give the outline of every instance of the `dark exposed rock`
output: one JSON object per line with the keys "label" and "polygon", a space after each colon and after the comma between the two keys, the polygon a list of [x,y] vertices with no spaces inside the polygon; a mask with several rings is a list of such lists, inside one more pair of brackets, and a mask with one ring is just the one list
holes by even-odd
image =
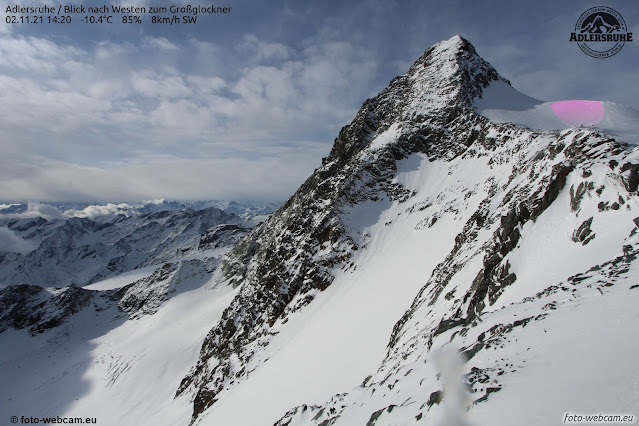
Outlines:
{"label": "dark exposed rock", "polygon": [[502,389],[499,387],[489,387],[485,389],[485,395],[473,401],[473,405],[474,404],[480,403],[486,401],[491,393],[494,393],[499,391]]}
{"label": "dark exposed rock", "polygon": [[39,216],[34,218],[27,218],[19,220],[17,219],[10,222],[7,225],[8,228],[14,231],[22,232],[26,231],[35,227],[41,226],[47,223],[47,220]]}
{"label": "dark exposed rock", "polygon": [[[366,238],[352,232],[344,215],[353,205],[373,201],[375,205],[408,202],[415,194],[394,181],[398,161],[417,153],[429,161],[454,161],[485,156],[489,167],[511,166],[509,182],[491,183],[480,189],[485,194],[455,238],[453,249],[436,267],[409,309],[395,325],[388,347],[389,356],[397,350],[406,327],[419,308],[444,303],[451,306],[446,315],[433,320],[424,337],[430,339],[423,349],[428,350],[433,338],[455,328],[465,327],[460,334],[478,325],[486,307],[494,303],[508,286],[516,285],[517,277],[511,269],[509,255],[519,246],[523,230],[556,201],[573,170],[577,179],[592,176],[587,163],[622,151],[619,144],[605,135],[581,129],[563,133],[537,132],[509,124],[497,125],[476,114],[472,102],[491,81],[501,80],[506,83],[489,64],[479,58],[469,43],[461,38],[446,53],[432,47],[402,76],[395,78],[385,90],[365,102],[352,122],[340,131],[331,151],[322,164],[281,208],[237,245],[222,265],[224,277],[231,286],[239,287],[238,294],[206,337],[197,363],[182,381],[176,393],[195,395],[192,422],[224,392],[249,375],[260,363],[258,348],[268,345],[279,324],[288,320],[333,283],[335,267],[347,267],[354,251],[366,246]],[[482,333],[481,338],[461,350],[469,360],[482,349],[498,343],[513,327],[524,327],[534,316],[505,325],[500,324]],[[455,299],[449,285],[454,277],[474,255],[482,263],[466,293]],[[581,181],[570,188],[570,208],[578,212],[585,196],[594,190],[594,182]],[[415,229],[425,229],[440,223],[441,210],[420,219]],[[383,146],[371,148],[371,141],[390,129],[397,135]],[[639,176],[633,166],[623,166],[629,187],[636,188]],[[574,232],[576,240],[586,244],[592,236],[589,224]],[[545,148],[529,156],[516,154],[543,142]],[[427,201],[406,210],[415,214],[430,207]],[[372,413],[368,424],[375,424],[387,408]],[[322,417],[321,410],[315,423],[332,421],[333,417]],[[492,237],[478,242],[481,233],[488,229]],[[289,421],[292,410],[279,422]],[[383,388],[392,389],[395,383],[389,382]],[[517,183],[523,175],[526,183]]]}
{"label": "dark exposed rock", "polygon": [[235,246],[251,229],[242,227],[236,224],[224,224],[208,229],[201,237],[198,246],[198,250],[207,250],[227,246]]}
{"label": "dark exposed rock", "polygon": [[384,412],[386,412],[390,413],[396,405],[390,405],[373,413],[372,413],[367,423],[366,422],[366,426],[375,426],[378,420]]}
{"label": "dark exposed rock", "polygon": [[[230,363],[231,355],[246,365],[253,359],[253,352],[247,349],[250,343],[268,344],[269,329],[310,301],[305,295],[315,290],[322,291],[333,282],[332,268],[346,264],[359,245],[348,232],[340,216],[345,207],[367,200],[382,200],[405,201],[411,194],[392,180],[396,170],[396,162],[416,152],[422,152],[433,158],[451,158],[461,154],[473,143],[487,143],[483,132],[469,129],[468,122],[481,123],[485,120],[470,111],[472,100],[492,81],[501,79],[492,67],[476,55],[473,47],[465,40],[460,38],[447,54],[458,64],[457,70],[432,81],[432,87],[425,89],[440,92],[448,100],[432,115],[413,116],[409,106],[423,95],[425,88],[413,80],[437,71],[439,67],[448,66],[433,49],[429,49],[410,69],[408,73],[393,80],[388,87],[377,96],[366,101],[351,124],[341,130],[328,157],[323,159],[322,165],[281,208],[236,247],[222,266],[225,275],[232,286],[242,285],[242,290],[224,313],[218,325],[211,330],[203,344],[199,362],[180,385],[177,396],[189,389],[209,389],[216,393],[224,390],[232,375],[236,381],[249,370],[235,371]],[[378,151],[375,157],[362,154],[374,137],[387,130],[398,121],[410,122],[413,128],[401,132],[396,141]],[[329,255],[316,256],[321,247],[333,247]],[[195,419],[209,403],[200,403],[193,413]],[[209,393],[201,395],[203,400],[210,397]],[[459,137],[464,143],[456,143]],[[212,371],[208,365],[216,365]]]}
{"label": "dark exposed rock", "polygon": [[624,177],[624,181],[627,191],[632,192],[637,192],[639,183],[639,164],[635,164],[628,162],[623,164],[620,170]]}
{"label": "dark exposed rock", "polygon": [[592,240],[595,236],[592,232],[590,226],[592,225],[593,217],[591,217],[582,223],[573,233],[572,240],[575,242],[580,242],[585,245]]}
{"label": "dark exposed rock", "polygon": [[578,211],[582,198],[586,192],[588,188],[588,184],[585,182],[580,182],[575,191],[572,185],[570,189],[571,209],[573,211]]}
{"label": "dark exposed rock", "polygon": [[39,286],[27,284],[12,285],[0,290],[0,333],[9,328],[20,329],[27,328],[31,334],[41,333],[60,326],[72,316],[87,308],[93,309],[97,312],[114,307],[114,319],[122,317],[135,318],[154,313],[183,286],[197,287],[207,282],[217,265],[214,259],[206,262],[199,260],[184,261],[174,264],[167,263],[149,276],[121,288],[110,290],[90,290],[79,287],[45,288]]}
{"label": "dark exposed rock", "polygon": [[[344,129],[319,173],[328,170],[343,179],[342,171],[361,159],[359,154],[376,135],[392,126],[388,119],[399,121],[402,127],[396,143],[391,143],[386,151],[374,153],[385,160],[375,163],[394,172],[396,161],[419,151],[426,160],[448,162],[448,175],[453,174],[456,166],[463,170],[465,160],[489,157],[486,164],[497,169],[494,176],[471,189],[486,198],[473,199],[472,209],[463,215],[445,206],[444,196],[434,199],[423,197],[405,209],[407,214],[424,216],[415,218],[417,231],[441,224],[438,220],[463,217],[464,222],[457,229],[453,247],[427,278],[410,307],[393,328],[385,359],[377,371],[352,393],[351,407],[371,406],[391,392],[395,402],[402,391],[403,378],[411,374],[411,381],[420,371],[420,365],[430,363],[428,356],[433,344],[443,347],[459,344],[462,360],[480,365],[506,345],[518,346],[513,342],[531,322],[542,321],[562,306],[555,299],[537,300],[562,291],[570,292],[615,285],[615,278],[629,273],[629,263],[637,254],[633,240],[624,246],[623,255],[571,277],[558,285],[550,281],[542,292],[496,310],[485,309],[496,302],[507,287],[519,285],[511,264],[521,265],[516,248],[535,239],[527,239],[544,226],[534,225],[548,208],[570,198],[568,207],[579,216],[592,209],[590,198],[600,197],[605,189],[594,172],[608,165],[606,195],[615,197],[600,204],[599,211],[620,209],[631,204],[621,197],[615,202],[621,184],[633,192],[639,183],[639,168],[624,159],[636,156],[606,134],[590,128],[573,129],[562,132],[538,132],[508,124],[498,125],[486,121],[466,109],[464,101],[435,108],[430,114],[416,113],[407,121],[399,111],[409,103],[411,90],[410,83],[416,79],[412,74],[408,82],[404,76],[394,79],[386,93],[394,90],[395,96],[387,101],[380,96],[366,102],[351,128]],[[496,378],[521,368],[505,362],[495,368],[472,368],[467,380],[478,397],[474,403],[485,401],[491,394],[500,390]],[[572,231],[574,241],[586,244],[593,239],[592,217]],[[350,192],[348,201],[390,199],[388,190],[358,197]],[[382,423],[386,409],[374,404],[368,424]],[[442,393],[433,392],[426,403],[411,413],[420,421],[425,405],[432,406]],[[417,66],[427,68],[435,61],[430,48]],[[506,313],[519,312],[520,303],[534,305],[521,309],[527,313],[511,320],[503,319]],[[401,407],[415,405],[414,395],[409,391],[403,394],[407,401]],[[422,368],[420,384],[430,380],[428,368]],[[329,420],[319,414],[309,423],[316,424]],[[349,173],[370,173],[370,168],[349,169]],[[322,175],[322,187],[330,185],[331,175]],[[353,128],[358,128],[362,137],[351,140]],[[336,406],[333,401],[315,409],[322,413],[325,408]],[[500,320],[482,329],[482,324],[495,317]],[[363,395],[374,395],[375,402],[371,404]],[[322,238],[328,241],[329,230],[325,228]],[[376,183],[360,178],[370,188]],[[482,83],[474,85],[480,95]],[[463,195],[454,199],[462,205]],[[389,176],[377,172],[375,176]],[[407,194],[409,200],[416,194]]]}
{"label": "dark exposed rock", "polygon": [[427,402],[427,405],[429,408],[436,404],[440,404],[443,398],[443,394],[441,390],[436,391],[431,393]]}
{"label": "dark exposed rock", "polygon": [[34,285],[23,284],[6,287],[0,291],[0,333],[9,328],[19,329],[28,328],[31,334],[41,333],[47,330],[61,325],[67,318],[88,306],[95,296],[95,292],[75,287],[68,287],[56,289],[47,289]]}
{"label": "dark exposed rock", "polygon": [[520,236],[518,226],[521,226],[529,220],[534,220],[547,209],[556,198],[565,184],[567,175],[573,170],[572,166],[559,165],[553,168],[551,180],[545,189],[533,195],[530,210],[524,202],[519,204],[506,215],[501,217],[501,227],[497,232],[494,244],[489,247],[484,259],[484,265],[474,280],[470,292],[465,296],[469,301],[467,312],[466,321],[471,321],[485,308],[486,298],[492,304],[503,291],[505,287],[515,282],[516,276],[509,272],[509,262],[502,263],[502,259],[517,246]]}

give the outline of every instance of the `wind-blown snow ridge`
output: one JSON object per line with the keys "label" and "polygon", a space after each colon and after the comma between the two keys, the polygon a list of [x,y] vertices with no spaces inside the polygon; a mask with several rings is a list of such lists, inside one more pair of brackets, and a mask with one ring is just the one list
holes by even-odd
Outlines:
{"label": "wind-blown snow ridge", "polygon": [[[519,124],[535,130],[563,130],[576,127],[585,126],[605,131],[619,140],[635,145],[639,144],[639,112],[630,107],[606,101],[572,101],[568,100],[548,102],[544,102],[528,97],[502,81],[494,82],[482,92],[482,97],[475,100],[474,105],[478,113],[497,123],[510,123]],[[562,112],[567,106],[571,107],[567,112]]]}

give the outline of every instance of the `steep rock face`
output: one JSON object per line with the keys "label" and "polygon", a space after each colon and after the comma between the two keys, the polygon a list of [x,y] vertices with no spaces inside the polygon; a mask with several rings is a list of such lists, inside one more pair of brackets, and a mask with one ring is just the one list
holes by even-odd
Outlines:
{"label": "steep rock face", "polygon": [[[502,342],[508,333],[522,329],[531,321],[544,320],[548,303],[521,304],[521,297],[540,294],[536,301],[556,292],[543,292],[552,285],[562,288],[562,279],[610,264],[619,265],[614,259],[633,260],[633,240],[628,235],[635,227],[631,217],[637,206],[636,151],[595,129],[571,129],[560,131],[537,131],[511,124],[496,124],[477,113],[474,103],[491,83],[510,85],[459,36],[431,47],[404,75],[396,78],[379,95],[366,101],[351,124],[342,129],[328,157],[282,208],[233,250],[222,266],[227,282],[242,288],[203,343],[199,362],[182,381],[176,395],[189,393],[193,399],[193,421],[219,398],[220,393],[230,390],[268,359],[262,353],[279,330],[333,283],[337,271],[354,271],[354,253],[366,250],[372,238],[352,212],[359,205],[379,210],[392,209],[398,217],[420,216],[414,232],[437,228],[442,221],[463,223],[449,228],[452,249],[426,278],[410,309],[399,319],[390,337],[386,359],[359,391],[337,396],[323,407],[296,407],[279,423],[320,424],[374,424],[402,404],[411,406],[409,416],[390,417],[389,422],[403,423],[420,419],[446,396],[431,365],[409,379],[405,379],[418,360],[425,364],[432,346],[458,345],[468,358],[490,346],[482,341]],[[586,246],[588,255],[563,270],[559,266],[558,279],[540,275],[529,267],[527,254],[538,235],[555,235],[556,230],[534,230],[556,219],[559,210],[571,218],[561,221],[560,236],[567,232],[568,247],[554,256],[558,259]],[[499,383],[492,372],[505,371],[498,361],[493,367],[476,366],[467,373],[467,385],[480,395],[475,402],[485,402],[501,385],[486,386],[487,376]],[[417,378],[430,386],[421,404],[415,404],[414,388],[392,391],[396,383]],[[491,312],[512,303],[529,316],[509,322]],[[597,239],[614,213],[620,226],[603,241]],[[484,321],[489,324],[481,338],[468,331]],[[553,260],[536,253],[540,264],[552,264]],[[628,268],[618,267],[611,276],[624,276]],[[416,181],[414,176],[429,176],[433,181]],[[364,413],[355,407],[366,399]],[[393,230],[393,219],[385,223]]]}
{"label": "steep rock face", "polygon": [[223,248],[224,247],[232,247],[238,244],[246,235],[251,229],[234,224],[222,224],[207,230],[199,239],[198,250],[203,251]]}
{"label": "steep rock face", "polygon": [[471,101],[492,81],[503,80],[491,66],[479,57],[470,43],[458,36],[430,48],[404,75],[393,80],[388,88],[372,99],[366,101],[351,124],[342,129],[329,156],[323,160],[323,164],[274,215],[234,249],[221,267],[230,284],[241,287],[239,294],[207,337],[202,347],[200,360],[180,385],[177,393],[194,392],[194,419],[214,402],[217,394],[247,376],[260,362],[258,349],[267,345],[280,324],[311,302],[317,292],[325,289],[333,282],[335,268],[349,268],[352,253],[366,244],[366,238],[356,233],[344,218],[344,212],[354,205],[368,200],[404,204],[413,194],[394,180],[398,161],[419,151],[432,160],[440,159],[451,160],[465,152],[471,144],[494,144],[485,137],[491,129],[481,127],[487,121],[473,113]]}

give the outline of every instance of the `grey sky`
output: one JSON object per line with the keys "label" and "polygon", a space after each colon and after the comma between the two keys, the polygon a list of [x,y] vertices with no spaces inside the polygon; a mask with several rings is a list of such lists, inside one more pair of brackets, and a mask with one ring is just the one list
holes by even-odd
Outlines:
{"label": "grey sky", "polygon": [[[196,25],[88,25],[77,21],[69,25],[7,25],[5,20],[7,0],[0,0],[3,15],[0,24],[0,200],[129,201],[158,198],[177,199],[246,198],[283,200],[291,194],[328,152],[341,126],[348,124],[363,101],[384,88],[393,77],[404,72],[430,45],[459,33],[468,39],[487,60],[520,91],[543,100],[576,99],[610,100],[639,108],[639,40],[628,44],[613,58],[599,60],[588,57],[567,40],[580,14],[589,7],[608,4],[622,14],[631,31],[639,34],[639,7],[635,0],[596,3],[544,1],[528,2],[496,1],[487,2],[381,1],[339,1],[228,0],[214,3],[233,7],[231,15],[199,17]],[[186,0],[147,3],[135,0],[121,4],[189,4]]]}

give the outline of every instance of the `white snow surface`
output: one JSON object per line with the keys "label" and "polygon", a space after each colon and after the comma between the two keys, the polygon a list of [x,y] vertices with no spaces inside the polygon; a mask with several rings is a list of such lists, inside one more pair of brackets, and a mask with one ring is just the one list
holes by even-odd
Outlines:
{"label": "white snow surface", "polygon": [[[639,325],[639,313],[636,308],[637,298],[628,288],[635,280],[625,279],[603,294],[593,290],[579,300],[570,300],[549,319],[531,324],[526,332],[518,335],[518,346],[527,352],[524,357],[519,357],[511,351],[503,351],[498,355],[507,359],[519,359],[526,367],[504,378],[505,391],[496,393],[488,404],[476,404],[470,417],[475,425],[491,425],[498,418],[500,424],[536,425],[543,424],[562,424],[566,413],[577,414],[629,414],[635,416],[635,424],[639,411],[639,369],[634,368],[639,352],[639,340],[636,335]],[[533,405],[522,401],[534,401]]]}
{"label": "white snow surface", "polygon": [[[115,277],[110,278],[82,287],[91,290],[110,290],[120,288],[147,277],[151,275],[156,270],[164,264],[154,264],[156,265],[147,266],[123,273]],[[171,262],[176,262],[192,260],[194,259],[203,260],[210,258],[221,257],[233,248],[231,247],[224,247],[192,253],[184,256],[176,256]]]}
{"label": "white snow surface", "polygon": [[110,290],[123,287],[134,282],[149,276],[161,265],[154,265],[146,267],[133,270],[111,278],[109,278],[83,287],[86,289],[93,290]]}
{"label": "white snow surface", "polygon": [[[264,358],[269,358],[255,373],[225,396],[203,415],[199,425],[271,425],[291,407],[303,403],[319,403],[335,394],[359,385],[366,376],[375,370],[383,359],[390,334],[395,323],[409,306],[418,290],[426,281],[434,268],[452,247],[453,241],[445,236],[459,232],[464,223],[463,218],[444,217],[429,229],[416,232],[415,228],[420,220],[419,216],[402,216],[405,206],[381,202],[382,208],[374,202],[356,205],[346,216],[352,219],[350,223],[352,232],[370,236],[366,250],[359,251],[354,258],[356,270],[338,271],[335,280],[328,289],[317,295],[315,300],[298,316],[279,328],[279,333],[265,350]],[[433,199],[446,188],[458,183],[461,174],[447,175],[448,167],[443,161],[431,163],[423,157],[417,156],[401,162],[397,179],[409,189],[421,187],[423,182],[432,182],[422,196]],[[251,401],[251,410],[245,410],[246,401]],[[468,208],[465,215],[471,214],[475,210]],[[472,206],[478,197],[469,201]]]}
{"label": "white snow surface", "polygon": [[[427,349],[414,350],[396,373],[388,365],[380,369],[392,329],[455,242],[450,236],[458,234],[486,196],[491,182],[507,182],[512,170],[508,162],[501,163],[488,156],[431,161],[420,153],[399,161],[395,181],[416,194],[408,204],[383,200],[360,203],[342,214],[352,236],[363,244],[353,257],[354,267],[335,271],[335,282],[285,324],[276,323],[277,334],[260,354],[263,361],[248,378],[228,392],[220,393],[219,400],[195,422],[200,425],[271,425],[292,407],[303,404],[322,404],[330,400],[349,407],[335,425],[363,424],[373,412],[394,403],[398,408],[382,416],[379,424],[413,424],[421,402],[400,406],[412,398],[420,402],[442,386]],[[188,395],[173,399],[180,381],[196,361],[203,338],[236,294],[216,276],[206,286],[183,291],[171,299],[155,314],[135,320],[108,320],[109,312],[83,311],[59,329],[31,338],[24,330],[1,333],[0,374],[11,385],[0,390],[0,418],[18,414],[98,417],[99,423],[126,425],[188,425],[193,405]],[[516,364],[500,381],[505,388],[471,410],[466,419],[476,425],[512,425],[521,413],[526,415],[515,424],[532,425],[559,419],[563,412],[639,412],[636,395],[639,377],[628,369],[639,354],[636,332],[639,322],[629,284],[636,281],[623,277],[602,295],[593,288],[576,302],[569,296],[552,300],[559,305],[557,315],[515,330],[510,337],[519,343],[481,352],[463,368]],[[480,331],[540,311],[521,300],[621,253],[622,240],[630,233],[637,202],[609,175],[604,166],[593,166],[590,180],[607,188],[598,196],[585,195],[579,212],[571,212],[568,191],[584,179],[573,171],[556,202],[537,219],[522,226],[519,246],[508,257],[518,283],[507,288],[495,305],[489,307],[480,327],[471,330],[458,345],[472,343]],[[453,276],[445,291],[454,290],[457,298],[467,292],[482,263],[481,250],[469,256],[463,268]],[[429,319],[444,316],[450,302],[440,300],[436,306],[417,314],[405,327],[410,331],[397,345],[410,345],[413,330],[433,326]],[[598,237],[586,246],[571,241],[572,230],[590,216],[596,216],[591,227]],[[403,380],[391,391],[382,381],[374,395],[360,385],[369,374],[376,383],[389,373]],[[628,200],[622,209],[594,214],[601,199],[611,201],[620,193]],[[444,406],[434,406],[428,418],[436,424],[446,424],[449,415]],[[114,288],[134,278],[130,275],[99,283],[102,288]],[[545,149],[548,140],[541,136],[523,157]],[[447,347],[453,330],[438,336],[432,348]],[[477,236],[477,246],[493,237],[489,227]],[[291,425],[311,423],[310,416],[297,418]],[[495,209],[505,191],[494,195]],[[572,141],[577,137],[568,131],[562,135]],[[626,276],[638,277],[634,267]],[[613,326],[625,331],[611,333]],[[524,408],[521,401],[534,401]],[[512,139],[512,148],[522,140]]]}
{"label": "white snow surface", "polygon": [[[602,270],[588,274],[590,268],[608,263],[639,242],[634,221],[638,207],[636,195],[629,193],[611,173],[611,165],[602,161],[587,168],[589,175],[578,169],[568,174],[564,188],[548,209],[521,227],[519,244],[502,260],[517,277],[471,327],[454,327],[428,340],[440,320],[452,316],[454,304],[468,293],[481,268],[498,221],[485,227],[456,254],[458,269],[439,294],[434,283],[416,298],[421,301],[402,328],[397,342],[364,386],[356,382],[356,374],[352,374],[353,388],[337,390],[321,404],[309,391],[291,392],[290,403],[306,393],[308,397],[283,424],[294,425],[319,424],[330,419],[333,425],[365,424],[378,412],[377,424],[392,425],[415,424],[424,416],[425,424],[513,425],[560,424],[565,413],[590,414],[602,413],[639,414],[637,394],[639,380],[633,360],[639,353],[639,342],[635,339],[639,316],[631,307],[637,296],[638,268],[606,274]],[[358,359],[362,365],[376,354],[373,346],[361,348],[367,330],[359,325],[360,319],[379,330],[389,330],[373,322],[399,303],[398,299],[424,285],[435,265],[449,252],[450,235],[457,235],[494,183],[499,190],[491,197],[490,212],[505,214],[500,205],[512,187],[533,192],[555,164],[561,164],[561,156],[533,165],[542,173],[532,182],[527,171],[521,171],[510,181],[516,159],[529,159],[549,149],[548,143],[580,144],[587,130],[571,129],[556,133],[535,135],[521,129],[500,137],[509,137],[504,152],[450,161],[429,161],[417,153],[399,162],[396,179],[407,189],[417,191],[408,206],[383,200],[358,205],[346,216],[354,237],[358,236],[367,248],[358,255],[356,272],[340,274],[327,293],[347,293],[334,287],[347,285],[354,288],[393,284],[394,296],[362,294],[351,300],[353,315],[350,323],[332,324],[333,310],[324,309],[326,332],[344,336],[354,326],[355,336],[338,340],[341,361]],[[492,376],[475,385],[474,394],[459,398],[461,409],[444,404],[425,407],[431,393],[443,387],[433,355],[441,348],[473,348],[482,332],[488,335],[504,326],[512,328],[464,365],[460,374],[471,374],[471,368],[484,369]],[[244,392],[230,396],[237,411],[241,399],[274,392],[280,397],[297,377],[316,391],[331,373],[340,384],[348,379],[341,366],[312,352],[276,365],[263,364],[269,380],[244,382]],[[275,398],[260,404],[259,413],[243,414],[242,421],[248,424],[270,424]],[[203,417],[202,424],[233,423],[232,409],[214,407]],[[590,218],[595,238],[586,245],[574,240],[574,232]],[[585,280],[541,296],[536,296],[582,272]],[[581,185],[591,185],[574,211],[570,193]],[[313,332],[299,346],[312,341],[316,348],[337,347],[326,340],[318,343]],[[480,399],[487,391],[499,390],[466,412],[465,403]],[[355,278],[362,267],[366,285]],[[304,371],[304,361],[310,362],[312,372]],[[386,278],[389,268],[398,279]],[[600,205],[622,204],[611,209]],[[636,148],[629,157],[637,160]],[[600,146],[593,140],[594,151]],[[379,135],[386,142],[388,134]],[[315,365],[321,371],[315,376]]]}

